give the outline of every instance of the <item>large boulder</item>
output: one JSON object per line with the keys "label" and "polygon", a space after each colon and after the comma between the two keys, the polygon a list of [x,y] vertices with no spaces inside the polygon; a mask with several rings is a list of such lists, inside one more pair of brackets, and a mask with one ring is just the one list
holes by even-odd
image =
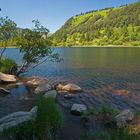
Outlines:
{"label": "large boulder", "polygon": [[39,85],[35,90],[35,94],[43,94],[51,90],[52,88],[52,86],[51,85],[46,83],[47,82],[43,82],[39,84]]}
{"label": "large boulder", "polygon": [[31,121],[35,119],[35,118],[32,112],[24,112],[20,111],[22,112],[16,112],[6,116],[0,119],[0,132],[1,132],[5,129],[7,129],[18,125],[22,123],[27,121]]}
{"label": "large boulder", "polygon": [[72,105],[71,112],[73,115],[80,115],[85,111],[87,110],[87,106],[83,104],[76,104],[76,103]]}
{"label": "large boulder", "polygon": [[10,91],[0,87],[0,94],[4,94],[5,95],[6,94],[10,94]]}
{"label": "large boulder", "polygon": [[116,116],[117,126],[120,128],[124,127],[127,123],[131,122],[134,118],[134,114],[133,113],[130,109],[127,109],[121,112]]}
{"label": "large boulder", "polygon": [[79,92],[83,90],[77,85],[72,83],[70,83],[66,85],[58,84],[56,87],[57,90],[60,91],[74,92]]}
{"label": "large boulder", "polygon": [[56,90],[53,90],[49,91],[46,93],[44,95],[45,98],[56,98],[57,94]]}
{"label": "large boulder", "polygon": [[15,75],[5,74],[0,72],[0,81],[4,82],[8,82],[8,83],[12,82],[16,82],[17,80],[16,76]]}

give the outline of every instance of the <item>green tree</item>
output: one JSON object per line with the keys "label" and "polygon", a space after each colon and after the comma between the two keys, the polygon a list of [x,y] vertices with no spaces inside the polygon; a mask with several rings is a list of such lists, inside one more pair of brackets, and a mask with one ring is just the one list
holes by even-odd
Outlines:
{"label": "green tree", "polygon": [[20,52],[24,53],[23,54],[23,63],[21,67],[19,69],[17,73],[17,76],[28,71],[30,69],[32,69],[43,63],[47,61],[51,61],[60,62],[61,60],[61,59],[58,53],[56,53],[53,51],[55,50],[50,47],[51,43],[47,38],[47,33],[48,35],[49,30],[43,26],[42,26],[38,20],[34,20],[33,22],[35,27],[34,28],[33,30],[27,29],[23,30],[18,42],[18,43],[20,46]]}
{"label": "green tree", "polygon": [[3,41],[4,43],[3,47],[2,45],[3,48],[0,54],[0,62],[5,51],[7,46],[7,41],[8,43],[9,39],[14,38],[12,37],[16,36],[17,32],[16,27],[17,27],[16,23],[7,17],[3,18],[2,16],[0,19],[0,41]]}

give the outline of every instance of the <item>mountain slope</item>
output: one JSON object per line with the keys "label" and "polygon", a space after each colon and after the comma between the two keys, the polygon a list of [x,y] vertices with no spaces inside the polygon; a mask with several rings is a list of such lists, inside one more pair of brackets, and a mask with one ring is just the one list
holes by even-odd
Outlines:
{"label": "mountain slope", "polygon": [[93,46],[114,45],[135,46],[140,46],[140,2],[116,8],[108,8],[100,10],[95,11],[91,11],[83,14],[77,15],[71,18],[57,31],[51,37],[54,45],[61,46]]}

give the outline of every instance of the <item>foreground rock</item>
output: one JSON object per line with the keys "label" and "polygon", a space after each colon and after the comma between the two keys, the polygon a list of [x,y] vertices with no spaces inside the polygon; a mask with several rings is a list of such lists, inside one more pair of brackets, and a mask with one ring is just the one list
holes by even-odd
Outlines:
{"label": "foreground rock", "polygon": [[71,113],[74,115],[80,115],[85,111],[87,110],[87,107],[83,104],[73,104],[71,109]]}
{"label": "foreground rock", "polygon": [[45,98],[56,98],[57,94],[56,90],[53,90],[49,91],[45,94],[44,95]]}
{"label": "foreground rock", "polygon": [[8,82],[8,83],[12,82],[16,82],[17,80],[16,76],[14,75],[5,74],[0,72],[0,81],[3,82]]}
{"label": "foreground rock", "polygon": [[46,83],[47,82],[44,82],[40,83],[40,84],[35,90],[35,94],[43,94],[51,90],[52,89],[51,85]]}
{"label": "foreground rock", "polygon": [[0,94],[10,94],[10,91],[0,87]]}
{"label": "foreground rock", "polygon": [[58,84],[56,87],[57,90],[60,91],[74,92],[81,92],[82,90],[79,86],[75,84],[70,83],[66,85]]}
{"label": "foreground rock", "polygon": [[129,109],[127,109],[125,110],[121,112],[119,112],[121,113],[116,116],[117,126],[120,128],[124,127],[127,123],[132,121],[134,119],[134,115],[132,111]]}
{"label": "foreground rock", "polygon": [[27,121],[31,121],[34,120],[36,115],[35,115],[37,112],[37,108],[34,108],[30,111],[32,112],[21,112],[23,111],[19,112],[16,112],[6,116],[0,119],[0,132],[1,132],[5,129],[7,129],[18,125],[22,123]]}

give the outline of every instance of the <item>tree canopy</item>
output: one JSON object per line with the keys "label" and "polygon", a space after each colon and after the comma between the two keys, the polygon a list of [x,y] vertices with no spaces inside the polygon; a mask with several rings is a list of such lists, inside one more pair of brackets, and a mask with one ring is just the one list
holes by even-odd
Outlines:
{"label": "tree canopy", "polygon": [[21,74],[22,73],[26,72],[29,70],[34,68],[43,63],[47,61],[53,61],[57,62],[61,61],[59,54],[54,51],[55,50],[50,47],[51,45],[51,43],[48,37],[49,30],[43,26],[42,26],[38,20],[34,20],[32,21],[34,24],[34,28],[32,29],[24,29],[20,30],[17,26],[15,22],[11,20],[7,17],[5,18],[1,17],[0,20],[0,41],[4,42],[5,44],[2,49],[1,47],[0,60],[1,63],[2,57],[8,45],[7,42],[12,39],[16,38],[16,44],[19,48],[20,51],[23,55],[23,59],[22,57],[23,62],[21,66],[19,68],[16,73],[17,76]]}
{"label": "tree canopy", "polygon": [[127,46],[125,45],[136,46],[140,46],[140,2],[136,2],[136,3],[115,8],[107,8],[99,10],[96,10],[80,14],[72,17],[55,33],[51,36],[54,45],[59,46],[91,46],[116,45],[122,45]]}

